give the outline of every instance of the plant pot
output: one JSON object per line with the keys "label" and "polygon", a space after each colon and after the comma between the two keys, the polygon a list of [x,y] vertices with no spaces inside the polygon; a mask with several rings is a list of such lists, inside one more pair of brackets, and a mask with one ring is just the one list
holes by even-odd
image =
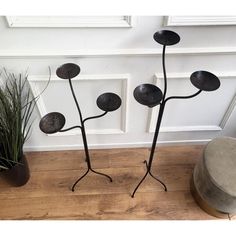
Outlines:
{"label": "plant pot", "polygon": [[30,173],[27,160],[25,156],[26,155],[23,155],[18,164],[14,165],[11,169],[2,171],[2,175],[5,180],[11,185],[15,187],[17,187],[25,185],[28,181],[30,177]]}

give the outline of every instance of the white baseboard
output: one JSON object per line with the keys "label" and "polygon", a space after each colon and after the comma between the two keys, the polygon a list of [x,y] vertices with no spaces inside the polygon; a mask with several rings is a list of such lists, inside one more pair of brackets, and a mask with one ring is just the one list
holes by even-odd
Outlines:
{"label": "white baseboard", "polygon": [[[134,148],[147,147],[151,147],[152,143],[150,142],[135,142],[133,143],[120,143],[100,144],[93,144],[89,145],[89,149],[105,149],[124,148]],[[81,150],[83,149],[83,145],[55,145],[51,146],[25,146],[24,149],[25,152],[38,151],[51,151],[72,150]],[[212,139],[203,139],[201,140],[186,140],[166,141],[160,141],[156,143],[160,146],[181,145],[203,145],[210,141]]]}

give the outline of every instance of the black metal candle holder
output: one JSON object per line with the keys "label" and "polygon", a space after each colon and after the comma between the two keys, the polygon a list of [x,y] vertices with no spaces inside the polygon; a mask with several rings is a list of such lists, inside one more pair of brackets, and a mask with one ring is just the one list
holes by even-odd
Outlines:
{"label": "black metal candle holder", "polygon": [[134,93],[133,92],[134,97],[140,104],[145,105],[151,108],[157,105],[160,105],[159,110],[152,146],[148,162],[146,160],[144,161],[147,170],[145,174],[136,187],[131,195],[133,198],[135,194],[139,187],[147,176],[148,174],[163,185],[166,192],[167,190],[166,185],[152,174],[151,170],[154,153],[156,148],[156,144],[163,115],[165,106],[167,102],[172,99],[186,99],[195,97],[203,91],[214,91],[220,87],[220,82],[218,78],[213,74],[209,72],[205,71],[197,71],[191,74],[190,79],[191,83],[197,88],[200,89],[195,93],[188,96],[173,96],[166,98],[167,88],[167,80],[165,64],[165,52],[166,46],[177,44],[180,40],[180,36],[176,33],[172,31],[166,30],[155,32],[154,36],[154,40],[163,46],[162,57],[162,63],[164,78],[164,92],[154,85],[150,84],[142,84],[135,88]]}
{"label": "black metal candle holder", "polygon": [[58,132],[65,132],[74,129],[78,128],[81,130],[84,148],[86,159],[87,167],[87,171],[79,178],[75,182],[72,187],[72,191],[74,191],[76,186],[78,182],[84,178],[88,173],[90,171],[96,174],[101,175],[107,178],[112,182],[112,178],[108,175],[96,171],[92,168],[87,141],[86,135],[85,122],[91,119],[99,118],[105,115],[109,112],[117,110],[121,105],[121,98],[117,94],[113,93],[105,93],[100,95],[97,99],[97,106],[105,112],[100,115],[94,116],[83,119],[82,113],[73,88],[71,79],[77,76],[80,72],[80,68],[78,65],[71,63],[67,63],[59,67],[56,71],[56,73],[59,78],[68,80],[71,92],[77,108],[79,116],[80,121],[80,125],[77,125],[66,129],[62,129],[66,122],[64,115],[58,112],[52,112],[45,115],[40,121],[39,126],[42,132],[48,134],[52,134]]}

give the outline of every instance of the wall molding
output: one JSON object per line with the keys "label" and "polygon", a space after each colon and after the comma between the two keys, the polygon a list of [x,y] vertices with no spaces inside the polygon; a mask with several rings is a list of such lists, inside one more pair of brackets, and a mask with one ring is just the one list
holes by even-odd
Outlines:
{"label": "wall molding", "polygon": [[[130,143],[119,143],[99,144],[91,144],[89,145],[89,149],[101,149],[120,148],[137,148],[141,147],[143,148],[147,148],[151,147],[152,143],[153,142],[132,142]],[[24,146],[24,152],[39,151],[50,151],[71,150],[82,150],[84,149],[83,144],[79,145],[68,145],[38,146]],[[179,140],[157,141],[157,145],[159,146],[180,145],[204,145],[210,141],[212,140],[210,139],[200,139],[194,140]]]}
{"label": "wall molding", "polygon": [[228,121],[236,106],[236,94],[235,94],[228,107],[221,121],[219,126],[220,126],[223,130],[226,125]]}
{"label": "wall molding", "polygon": [[[76,82],[90,80],[117,80],[121,81],[121,85],[122,91],[120,95],[122,100],[121,113],[121,120],[120,129],[105,129],[101,130],[89,129],[87,131],[88,134],[122,134],[127,132],[128,127],[128,103],[129,105],[128,98],[128,90],[130,74],[92,74],[90,75],[80,75],[78,79],[76,78],[73,79],[73,82]],[[46,82],[46,80],[47,76],[39,75],[41,76],[33,75],[28,77],[28,80],[34,97],[38,96],[40,93],[39,88],[38,90],[37,82]],[[48,113],[43,99],[41,95],[36,104],[39,112],[40,118],[40,119],[45,115]],[[72,130],[67,132],[61,133],[51,134],[47,134],[47,136],[61,136],[61,137],[73,135],[81,135],[81,134],[80,130]],[[54,76],[51,77],[51,82],[64,82],[66,81]]]}
{"label": "wall molding", "polygon": [[167,16],[166,18],[165,16],[165,21],[164,25],[167,26],[198,26],[217,25],[236,25],[236,16]]}
{"label": "wall molding", "polygon": [[[65,58],[92,57],[99,57],[122,56],[162,56],[162,48],[127,48],[125,49],[82,49],[64,50],[56,49],[58,50],[48,49],[38,49],[27,51],[29,50],[15,50],[11,49],[7,50],[0,50],[0,58],[49,58],[47,57],[54,58],[62,57]],[[165,51],[167,55],[210,55],[214,54],[219,55],[236,54],[236,47],[195,47],[193,48],[169,48]]]}
{"label": "wall molding", "polygon": [[[184,132],[201,131],[220,131],[223,129],[219,126],[209,125],[204,125],[200,126],[196,125],[197,126],[193,125],[195,126],[180,126],[166,127],[162,127],[160,128],[160,132],[164,133],[173,132]],[[151,131],[154,132],[154,131],[155,130]]]}
{"label": "wall molding", "polygon": [[29,27],[52,28],[108,28],[106,27],[113,28],[128,28],[132,27],[133,20],[131,16],[6,16],[6,20],[10,28]]}
{"label": "wall molding", "polygon": [[[180,126],[162,127],[160,128],[160,132],[164,133],[175,132],[181,132],[202,131],[219,131],[223,130],[227,123],[236,106],[236,94],[235,94],[221,120],[219,124],[220,125],[213,125],[191,126]],[[155,131],[156,115],[157,117],[158,108],[154,108],[150,110],[150,118],[148,122],[147,128],[147,132],[152,133]],[[192,73],[169,73],[168,75],[168,79],[189,79],[191,74]],[[236,78],[236,71],[231,72],[227,71],[229,72],[218,72],[216,73],[220,78],[225,79]],[[165,80],[164,79],[163,74],[157,73],[155,73],[154,78],[154,84],[159,87],[161,86],[161,81]]]}

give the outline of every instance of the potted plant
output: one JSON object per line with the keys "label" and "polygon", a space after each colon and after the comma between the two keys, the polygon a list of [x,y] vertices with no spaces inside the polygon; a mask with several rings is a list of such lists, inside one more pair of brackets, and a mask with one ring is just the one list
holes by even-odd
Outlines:
{"label": "potted plant", "polygon": [[32,116],[36,103],[36,101],[39,95],[35,98],[32,96],[27,74],[19,74],[9,73],[5,70],[1,75],[0,96],[0,170],[3,177],[14,186],[21,186],[27,183],[30,176],[28,164],[23,151],[23,147],[30,134],[33,121],[32,120]]}

